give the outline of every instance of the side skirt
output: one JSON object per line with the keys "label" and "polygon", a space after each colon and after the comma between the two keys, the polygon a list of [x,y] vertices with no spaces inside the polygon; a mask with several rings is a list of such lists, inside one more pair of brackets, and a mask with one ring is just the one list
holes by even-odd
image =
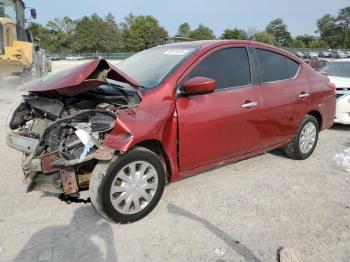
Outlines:
{"label": "side skirt", "polygon": [[[180,179],[177,179],[180,180],[186,178],[190,176],[196,175],[203,172],[218,168],[222,166],[234,163],[242,160],[247,159],[252,157],[281,147],[287,144],[286,143],[286,142],[278,144],[256,151],[252,152],[239,156],[222,160],[222,161],[217,162],[207,165],[193,169],[188,171],[180,172]],[[173,182],[178,181],[176,180],[171,181]]]}

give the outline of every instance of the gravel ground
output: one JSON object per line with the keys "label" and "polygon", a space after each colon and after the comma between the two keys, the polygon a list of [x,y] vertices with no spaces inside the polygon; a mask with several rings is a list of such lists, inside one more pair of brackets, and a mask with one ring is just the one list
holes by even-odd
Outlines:
{"label": "gravel ground", "polygon": [[[198,175],[167,186],[159,204],[149,216],[135,223],[127,225],[110,224],[99,217],[88,204],[65,204],[51,195],[38,192],[24,193],[22,184],[21,161],[21,154],[5,146],[5,122],[8,111],[21,94],[16,90],[2,88],[0,98],[0,132],[3,137],[0,141],[0,261],[197,261],[276,261],[279,248],[284,247],[295,249],[303,261],[350,261],[350,175],[335,168],[332,157],[350,145],[350,128],[338,125],[321,133],[318,145],[313,155],[306,161],[294,161],[285,157],[278,150]],[[54,62],[54,71],[75,63]]]}

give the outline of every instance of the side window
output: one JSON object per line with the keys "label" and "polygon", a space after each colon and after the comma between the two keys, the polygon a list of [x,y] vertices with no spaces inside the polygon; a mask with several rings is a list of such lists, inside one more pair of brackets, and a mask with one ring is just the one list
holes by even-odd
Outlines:
{"label": "side window", "polygon": [[261,71],[262,77],[263,82],[269,82],[281,80],[285,80],[293,78],[297,74],[299,67],[298,63],[282,55],[269,51],[261,49],[256,49],[259,62]]}
{"label": "side window", "polygon": [[299,64],[293,60],[286,57],[285,58],[287,64],[287,68],[289,75],[289,79],[292,78],[293,78],[297,75],[299,68]]}
{"label": "side window", "polygon": [[187,76],[186,80],[198,76],[207,77],[211,78],[215,80],[217,84],[216,89],[220,89],[239,86],[247,85],[251,83],[251,77],[249,61],[247,51],[243,46],[238,48],[229,48],[220,50],[212,54],[207,57]]}

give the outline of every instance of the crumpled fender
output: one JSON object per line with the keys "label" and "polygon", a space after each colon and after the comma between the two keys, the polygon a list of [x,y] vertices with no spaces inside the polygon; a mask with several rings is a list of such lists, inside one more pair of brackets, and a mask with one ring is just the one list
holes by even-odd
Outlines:
{"label": "crumpled fender", "polygon": [[175,105],[175,101],[170,99],[151,106],[134,108],[129,110],[123,110],[119,112],[113,129],[110,134],[106,137],[103,147],[107,148],[111,148],[122,152],[126,152],[134,146],[146,140],[156,140],[161,143],[171,165],[172,172],[171,179],[173,181],[179,179],[179,172],[177,162],[177,118]]}

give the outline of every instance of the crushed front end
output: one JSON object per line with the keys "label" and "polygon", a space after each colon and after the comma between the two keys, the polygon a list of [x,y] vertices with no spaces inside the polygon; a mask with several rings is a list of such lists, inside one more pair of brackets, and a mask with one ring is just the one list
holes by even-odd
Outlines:
{"label": "crushed front end", "polygon": [[[8,127],[12,130],[6,134],[6,141],[8,146],[23,153],[22,167],[28,191],[41,191],[62,194],[75,197],[79,196],[79,191],[88,189],[91,174],[98,160],[110,160],[116,152],[102,145],[106,137],[114,127],[117,116],[119,110],[129,109],[138,105],[140,98],[135,90],[125,83],[107,81],[107,80],[96,82],[95,88],[85,88],[84,82],[87,79],[82,79],[80,93],[76,88],[73,95],[67,86],[61,89],[36,91],[23,96],[10,113],[7,122]],[[111,72],[104,61],[101,68],[100,63],[87,74],[87,78],[92,75]]]}

